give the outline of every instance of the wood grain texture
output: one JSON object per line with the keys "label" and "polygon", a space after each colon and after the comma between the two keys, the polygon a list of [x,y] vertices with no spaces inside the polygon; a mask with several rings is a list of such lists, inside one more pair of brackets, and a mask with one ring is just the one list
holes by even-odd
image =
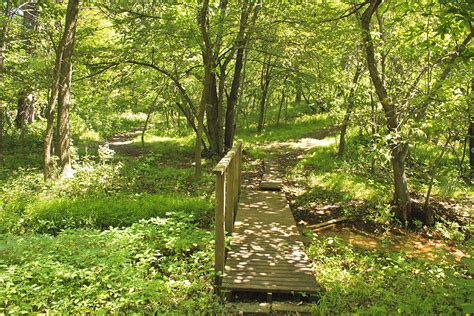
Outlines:
{"label": "wood grain texture", "polygon": [[281,191],[283,184],[283,180],[281,176],[281,169],[280,171],[281,166],[273,162],[265,160],[264,163],[264,173],[260,185],[260,190],[277,191]]}
{"label": "wood grain texture", "polygon": [[310,294],[318,292],[319,288],[313,273],[294,219],[284,194],[276,191],[261,191],[243,190],[241,196],[225,266],[222,284],[223,289],[234,291],[272,292],[293,293],[304,292]]}

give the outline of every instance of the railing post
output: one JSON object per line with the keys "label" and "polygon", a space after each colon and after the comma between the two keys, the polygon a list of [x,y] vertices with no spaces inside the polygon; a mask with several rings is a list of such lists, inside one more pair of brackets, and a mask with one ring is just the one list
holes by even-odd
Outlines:
{"label": "railing post", "polygon": [[242,184],[242,160],[243,156],[242,149],[242,141],[239,140],[237,143],[237,148],[238,156],[237,160],[238,166],[238,196],[240,197],[241,190]]}
{"label": "railing post", "polygon": [[233,176],[232,180],[233,186],[233,203],[234,213],[238,206],[238,202],[239,194],[238,192],[239,188],[238,181],[239,177],[238,168],[238,144],[235,149],[235,153],[232,166],[233,170]]}
{"label": "railing post", "polygon": [[233,175],[232,168],[233,158],[232,152],[229,152],[229,164],[227,167],[226,172],[227,176],[226,181],[226,196],[225,219],[225,225],[226,233],[232,233],[233,223],[233,203],[234,196],[233,185],[233,180],[232,182]]}
{"label": "railing post", "polygon": [[237,210],[239,197],[241,189],[242,142],[240,140],[216,166],[213,170],[215,177],[215,193],[216,197],[215,214],[215,274],[216,272],[215,281],[218,288],[220,286],[225,266],[225,241],[226,233],[232,233],[235,216]]}
{"label": "railing post", "polygon": [[226,206],[226,184],[226,173],[225,171],[220,174],[216,174],[215,189],[216,198],[215,213],[215,226],[216,224],[215,233],[215,273],[216,271],[215,281],[217,286],[220,286],[222,276],[224,271],[225,253],[225,235],[224,218],[224,214]]}

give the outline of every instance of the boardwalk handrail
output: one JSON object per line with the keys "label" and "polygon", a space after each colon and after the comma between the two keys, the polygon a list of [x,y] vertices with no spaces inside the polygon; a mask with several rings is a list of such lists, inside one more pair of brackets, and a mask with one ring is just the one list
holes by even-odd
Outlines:
{"label": "boardwalk handrail", "polygon": [[241,189],[242,150],[242,141],[237,141],[233,148],[227,153],[213,169],[213,173],[215,176],[215,193],[216,197],[215,212],[215,261],[216,285],[220,285],[224,269],[225,259],[225,237],[226,233],[230,234],[232,231],[240,193]]}

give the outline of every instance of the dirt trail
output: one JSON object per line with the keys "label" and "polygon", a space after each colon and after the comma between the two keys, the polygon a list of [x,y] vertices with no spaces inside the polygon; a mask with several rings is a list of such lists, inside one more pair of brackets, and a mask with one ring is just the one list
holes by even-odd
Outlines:
{"label": "dirt trail", "polygon": [[135,128],[130,131],[113,135],[106,143],[112,149],[116,152],[123,155],[136,157],[141,155],[143,153],[143,149],[140,144],[133,144],[133,140],[142,133],[142,128]]}
{"label": "dirt trail", "polygon": [[[360,222],[343,222],[335,225],[330,229],[317,233],[322,238],[336,237],[355,247],[366,249],[374,249],[389,252],[397,252],[401,251],[412,257],[421,258],[434,261],[443,259],[460,261],[462,257],[470,256],[466,252],[441,239],[431,239],[419,233],[405,231],[401,233],[393,232],[378,233],[374,231],[373,227],[365,223]],[[288,171],[296,165],[303,155],[313,148],[321,146],[327,146],[334,142],[338,126],[320,129],[301,139],[282,142],[269,142],[260,147],[267,150],[272,157],[279,162],[282,172]],[[311,203],[309,209],[296,208],[294,201],[296,197],[304,193],[308,188],[303,187],[295,181],[286,178],[283,189],[292,207],[293,214],[302,231],[307,230],[309,225],[319,223],[339,217],[342,213],[339,205],[317,202]],[[328,137],[334,135],[334,140]],[[349,203],[355,204],[358,202],[354,201]]]}

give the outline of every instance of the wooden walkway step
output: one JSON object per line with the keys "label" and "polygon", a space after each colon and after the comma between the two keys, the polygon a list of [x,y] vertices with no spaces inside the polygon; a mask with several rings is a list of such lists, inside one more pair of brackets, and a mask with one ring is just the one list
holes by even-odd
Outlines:
{"label": "wooden walkway step", "polygon": [[260,185],[260,190],[279,191],[282,189],[283,184],[283,180],[281,176],[281,167],[277,163],[265,160],[263,164],[264,168],[264,173]]}
{"label": "wooden walkway step", "polygon": [[237,291],[277,293],[296,293],[303,292],[309,294],[318,292],[319,288],[311,269],[309,260],[305,252],[303,243],[285,196],[282,192],[274,191],[243,190],[241,196],[226,262],[222,283],[222,289]]}

